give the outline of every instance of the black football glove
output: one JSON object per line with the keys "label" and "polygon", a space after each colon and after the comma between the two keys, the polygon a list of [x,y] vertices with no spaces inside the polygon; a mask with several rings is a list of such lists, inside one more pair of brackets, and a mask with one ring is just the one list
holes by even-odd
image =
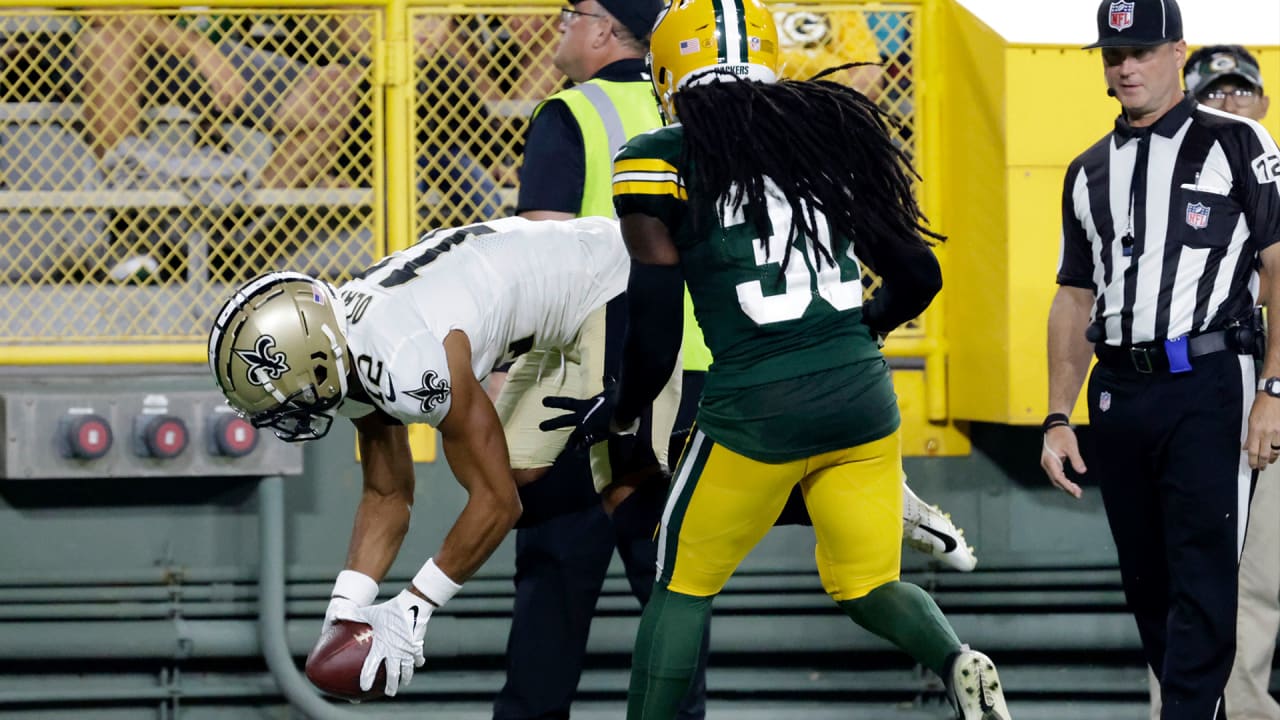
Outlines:
{"label": "black football glove", "polygon": [[600,393],[590,398],[584,399],[562,396],[550,396],[543,399],[544,407],[565,410],[569,412],[541,422],[538,427],[542,431],[552,431],[567,427],[574,427],[566,446],[576,450],[582,450],[606,439],[609,434],[609,426],[617,401],[618,396],[616,384],[610,384]]}

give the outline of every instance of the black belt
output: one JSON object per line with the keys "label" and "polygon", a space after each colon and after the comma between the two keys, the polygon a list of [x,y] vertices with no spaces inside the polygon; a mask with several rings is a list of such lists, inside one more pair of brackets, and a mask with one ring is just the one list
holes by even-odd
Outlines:
{"label": "black belt", "polygon": [[[1125,346],[1112,346],[1101,343],[1095,344],[1095,354],[1100,364],[1114,369],[1133,370],[1139,373],[1146,374],[1169,371],[1169,364],[1163,342]],[[1187,354],[1189,358],[1199,357],[1232,349],[1228,344],[1227,333],[1225,329],[1188,337]]]}

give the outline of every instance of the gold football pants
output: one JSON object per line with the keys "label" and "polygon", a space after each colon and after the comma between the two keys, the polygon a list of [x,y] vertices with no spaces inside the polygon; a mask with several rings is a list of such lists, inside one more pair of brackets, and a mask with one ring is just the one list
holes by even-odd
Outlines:
{"label": "gold football pants", "polygon": [[815,555],[823,586],[836,602],[862,597],[876,587],[899,578],[902,531],[902,476],[899,432],[865,444],[784,463],[766,463],[750,459],[714,442],[696,427],[675,472],[659,530],[658,577],[674,592],[701,597],[717,594],[746,555],[772,527],[794,486],[799,482],[817,539]]}

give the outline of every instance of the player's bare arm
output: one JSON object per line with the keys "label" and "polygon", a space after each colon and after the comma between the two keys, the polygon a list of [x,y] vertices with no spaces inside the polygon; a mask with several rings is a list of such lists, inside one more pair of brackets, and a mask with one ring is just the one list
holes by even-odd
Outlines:
{"label": "player's bare arm", "polygon": [[679,261],[679,252],[671,237],[669,229],[662,220],[648,215],[632,213],[620,218],[620,224],[624,241],[630,255],[634,261],[652,265],[677,265]]}
{"label": "player's bare arm", "polygon": [[451,410],[439,426],[445,456],[457,480],[468,492],[468,501],[435,557],[437,566],[453,581],[460,584],[476,572],[514,525],[522,510],[511,470],[505,438],[496,410],[472,372],[470,342],[465,334],[456,330],[445,336],[444,345],[453,382]]}
{"label": "player's bare arm", "polygon": [[[445,355],[453,381],[451,409],[438,426],[449,466],[470,497],[437,555],[427,561],[404,590],[387,602],[366,607],[371,600],[367,586],[360,601],[343,600],[343,590],[349,586],[358,589],[372,581],[349,572],[339,578],[325,624],[346,619],[371,626],[371,644],[360,665],[359,691],[370,692],[384,670],[383,693],[391,697],[413,677],[414,669],[425,664],[424,644],[426,628],[434,609],[444,605],[495,549],[520,515],[520,505],[511,474],[504,436],[493,405],[471,369],[471,349],[467,335],[455,329],[444,340]],[[401,501],[412,499],[413,475],[406,431],[368,416],[358,424],[365,467],[366,496],[360,507],[372,509],[367,517],[358,517],[352,554],[362,563],[368,555],[382,558],[377,578],[384,573],[407,530],[408,506]],[[335,650],[327,662],[308,664],[308,674],[325,683],[347,671],[344,653]],[[325,652],[336,642],[339,651],[352,631],[346,628],[338,639],[326,632],[320,642]],[[387,504],[399,501],[405,508],[402,514]],[[362,522],[386,524],[371,528]],[[357,545],[369,540],[369,550]]]}
{"label": "player's bare arm", "polygon": [[357,429],[363,475],[363,489],[356,515],[347,557],[347,568],[381,581],[397,554],[409,527],[415,484],[411,453],[408,442],[407,429],[402,425],[389,423],[379,411],[353,421]]}

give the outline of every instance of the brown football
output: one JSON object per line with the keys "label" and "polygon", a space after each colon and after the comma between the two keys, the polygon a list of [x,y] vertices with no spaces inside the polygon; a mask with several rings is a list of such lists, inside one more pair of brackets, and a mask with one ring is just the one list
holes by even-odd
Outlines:
{"label": "brown football", "polygon": [[359,684],[361,669],[371,647],[373,630],[369,624],[340,620],[330,626],[320,637],[305,663],[305,672],[309,680],[324,693],[346,699],[367,700],[384,696],[386,677],[385,665],[379,668],[372,687],[369,691],[361,691]]}

